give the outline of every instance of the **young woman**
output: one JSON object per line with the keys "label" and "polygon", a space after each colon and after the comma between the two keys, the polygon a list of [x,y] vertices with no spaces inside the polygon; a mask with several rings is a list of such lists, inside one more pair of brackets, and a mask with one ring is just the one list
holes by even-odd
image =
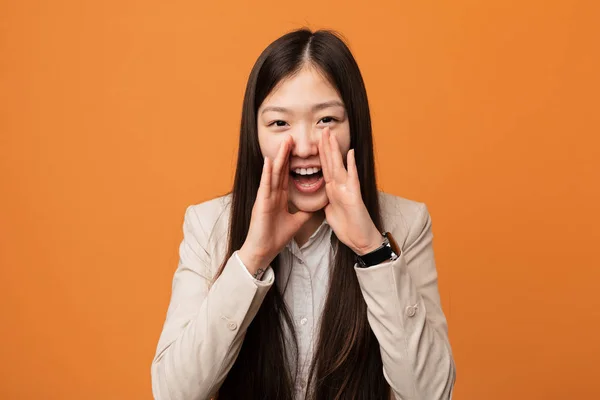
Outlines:
{"label": "young woman", "polygon": [[300,30],[282,36],[266,48],[251,71],[244,99],[237,166],[232,193],[188,208],[185,214],[179,264],[173,280],[172,297],[152,367],[153,394],[157,400],[242,399],[411,399],[430,400],[451,398],[456,373],[447,334],[447,324],[440,303],[432,244],[431,221],[425,205],[377,191],[370,114],[365,87],[358,66],[346,45],[333,32]]}

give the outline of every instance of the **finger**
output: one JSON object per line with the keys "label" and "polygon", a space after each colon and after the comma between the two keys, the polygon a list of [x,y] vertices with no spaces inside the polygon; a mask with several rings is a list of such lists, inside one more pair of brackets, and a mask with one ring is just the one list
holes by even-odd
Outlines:
{"label": "finger", "polygon": [[271,186],[271,190],[275,191],[279,189],[281,185],[281,175],[282,167],[284,163],[284,157],[287,152],[286,150],[288,141],[287,137],[281,144],[275,160],[273,164],[273,168]]}
{"label": "finger", "polygon": [[333,178],[339,181],[343,181],[346,175],[346,172],[340,148],[335,135],[331,135],[331,154],[332,162],[331,160],[332,168]]}
{"label": "finger", "polygon": [[332,155],[331,140],[331,132],[329,127],[326,128],[327,133],[326,137],[324,141],[325,151],[330,178],[332,179],[334,178],[333,163]]}
{"label": "finger", "polygon": [[265,155],[262,173],[259,187],[257,195],[263,198],[268,198],[270,194],[271,190],[271,171],[272,167],[271,160]]}
{"label": "finger", "polygon": [[[289,185],[290,167],[290,163],[289,150],[285,158],[285,162],[282,168],[282,179],[283,177],[282,185],[282,189],[287,192]],[[290,145],[290,152],[291,150],[291,143]]]}
{"label": "finger", "polygon": [[289,177],[290,172],[289,169],[290,157],[289,157],[292,147],[293,143],[293,139],[289,134],[286,140],[286,150],[283,156],[284,163],[283,163],[281,171],[281,188],[287,191],[288,187]]}
{"label": "finger", "polygon": [[324,130],[320,140],[319,147],[319,157],[320,155],[322,173],[326,183],[331,182],[331,173],[328,156],[329,131],[328,127],[324,129]]}
{"label": "finger", "polygon": [[356,186],[360,188],[360,185],[356,163],[355,156],[355,151],[356,150],[352,149],[348,152],[347,157],[347,163],[348,177],[351,183]]}

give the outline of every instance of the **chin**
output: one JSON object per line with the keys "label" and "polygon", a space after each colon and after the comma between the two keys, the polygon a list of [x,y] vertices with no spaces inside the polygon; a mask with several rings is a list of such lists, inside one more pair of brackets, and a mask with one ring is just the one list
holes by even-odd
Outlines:
{"label": "chin", "polygon": [[324,208],[328,203],[328,199],[325,190],[319,190],[318,192],[311,194],[290,193],[290,202],[294,208],[300,211],[309,212],[315,212],[320,210]]}

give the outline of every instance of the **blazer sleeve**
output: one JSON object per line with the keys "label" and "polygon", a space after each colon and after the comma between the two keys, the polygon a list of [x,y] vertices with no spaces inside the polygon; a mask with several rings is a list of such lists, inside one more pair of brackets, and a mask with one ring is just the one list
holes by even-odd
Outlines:
{"label": "blazer sleeve", "polygon": [[261,281],[255,280],[241,264],[236,254],[229,258],[220,277],[213,283],[210,265],[221,260],[211,260],[208,243],[210,233],[204,227],[209,217],[198,214],[195,205],[186,209],[183,226],[184,237],[179,248],[180,259],[173,279],[171,298],[166,318],[151,368],[153,398],[160,400],[197,400],[208,399],[217,392],[238,355],[248,326],[256,314],[264,298],[274,281],[274,274],[269,266]]}
{"label": "blazer sleeve", "polygon": [[441,306],[437,283],[437,276],[432,245],[431,219],[424,204],[420,204],[420,209],[417,217],[411,225],[400,256],[396,260],[368,268],[355,268],[361,289],[366,302],[369,323],[379,342],[383,364],[383,373],[397,400],[434,400],[451,398],[455,379],[455,366],[448,337],[447,323]]}

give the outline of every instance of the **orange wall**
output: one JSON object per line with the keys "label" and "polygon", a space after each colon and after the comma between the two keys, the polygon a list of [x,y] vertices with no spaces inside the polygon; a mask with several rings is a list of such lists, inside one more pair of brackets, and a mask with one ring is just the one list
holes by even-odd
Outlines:
{"label": "orange wall", "polygon": [[359,6],[340,1],[265,2],[137,1],[32,1],[5,1],[0,4],[0,185],[0,399],[150,399],[150,365],[167,307],[185,207],[226,192],[231,187],[244,82],[257,55],[273,38],[300,25],[336,28],[347,36],[364,74],[372,104],[380,185],[388,192],[427,202],[433,217],[441,292],[458,370],[455,400],[546,399],[590,399],[599,395],[600,262],[599,249],[600,157],[598,6],[580,1],[371,1]]}

